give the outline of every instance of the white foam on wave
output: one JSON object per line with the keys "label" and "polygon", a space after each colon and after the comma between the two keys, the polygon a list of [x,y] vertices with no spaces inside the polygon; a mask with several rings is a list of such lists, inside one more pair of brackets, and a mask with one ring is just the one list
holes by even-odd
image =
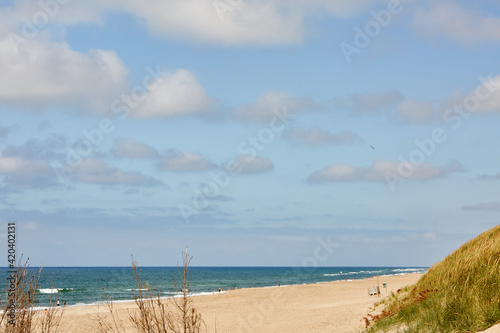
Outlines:
{"label": "white foam on wave", "polygon": [[57,293],[63,291],[68,291],[75,290],[72,288],[42,288],[36,290],[40,293],[47,294],[52,294]]}
{"label": "white foam on wave", "polygon": [[401,272],[415,272],[424,271],[427,269],[423,268],[408,268],[404,269],[394,269],[394,271]]}
{"label": "white foam on wave", "polygon": [[421,272],[425,272],[427,268],[398,268],[396,269],[375,270],[373,271],[364,271],[344,272],[324,274],[322,275],[326,277],[343,276],[355,275],[364,274],[372,274],[385,272],[382,276],[400,275],[404,275],[412,273]]}
{"label": "white foam on wave", "polygon": [[47,288],[43,289],[39,289],[37,290],[41,293],[49,294],[58,293],[59,290],[55,288],[55,289],[50,288]]}
{"label": "white foam on wave", "polygon": [[379,270],[375,271],[360,271],[348,272],[344,273],[344,272],[335,273],[331,273],[323,274],[323,276],[338,276],[353,275],[364,274],[368,274],[381,273],[382,271],[383,270]]}

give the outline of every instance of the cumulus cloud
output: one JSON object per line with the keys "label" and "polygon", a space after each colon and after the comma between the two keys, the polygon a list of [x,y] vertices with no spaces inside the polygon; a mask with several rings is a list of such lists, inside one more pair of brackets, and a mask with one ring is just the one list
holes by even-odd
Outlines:
{"label": "cumulus cloud", "polygon": [[398,103],[404,100],[404,96],[400,92],[394,91],[393,92],[371,93],[355,94],[350,96],[339,98],[335,98],[333,101],[335,107],[352,113],[355,115],[379,115],[396,107]]}
{"label": "cumulus cloud", "polygon": [[74,180],[86,183],[106,185],[122,185],[145,186],[161,185],[161,182],[151,177],[148,177],[136,172],[127,172],[98,159],[88,158],[82,160],[80,164],[75,169],[73,173]]}
{"label": "cumulus cloud", "polygon": [[453,161],[442,167],[435,166],[429,163],[413,164],[408,162],[379,160],[375,160],[371,166],[366,168],[354,166],[349,164],[336,163],[320,170],[312,174],[308,180],[312,183],[341,182],[363,181],[382,182],[393,181],[396,177],[406,180],[425,180],[441,178],[445,177],[450,174],[456,172],[463,172],[464,168],[460,163]]}
{"label": "cumulus cloud", "polygon": [[418,124],[430,122],[436,120],[440,117],[450,120],[457,105],[476,114],[485,114],[489,113],[500,112],[500,76],[480,77],[477,87],[467,93],[461,92],[456,92],[441,101],[437,101],[431,102],[423,100],[416,100],[405,96],[399,92],[369,93],[357,94],[345,97],[335,98],[333,102],[334,107],[348,112],[356,116],[379,116],[384,115],[413,124]]}
{"label": "cumulus cloud", "polygon": [[0,150],[0,174],[5,175],[11,175],[34,176],[46,176],[51,174],[52,170],[50,166],[45,161],[41,160],[29,160],[16,156],[4,156]]}
{"label": "cumulus cloud", "polygon": [[3,176],[3,184],[1,187],[1,192],[6,193],[18,192],[29,189],[46,188],[53,187],[57,185],[52,168],[50,166],[46,161],[34,158],[25,158],[21,156],[7,156],[0,150],[0,176]]}
{"label": "cumulus cloud", "polygon": [[123,7],[135,15],[144,19],[150,30],[157,34],[170,38],[179,38],[179,36],[205,42],[228,44],[255,43],[262,44],[285,43],[294,43],[300,41],[303,35],[303,27],[301,13],[295,10],[287,10],[286,6],[264,1],[249,1],[234,2],[238,5],[232,5],[224,1],[187,0],[183,1],[168,0],[162,1],[147,1],[131,0]]}
{"label": "cumulus cloud", "polygon": [[112,10],[122,2],[121,0],[100,0],[78,1],[60,1],[11,1],[16,5],[10,8],[4,8],[4,12],[10,13],[14,20],[25,17],[30,22],[45,22],[39,18],[44,15],[50,19],[41,27],[38,24],[37,28],[47,28],[50,24],[65,25],[74,25],[80,23],[87,23],[91,22],[100,24],[102,23],[103,15],[107,10]]}
{"label": "cumulus cloud", "polygon": [[364,11],[368,8],[374,4],[380,3],[384,3],[383,1],[375,0],[353,0],[349,1],[335,0],[300,0],[292,2],[285,0],[278,0],[282,3],[287,3],[290,5],[296,5],[307,6],[306,8],[321,10],[325,10],[333,14],[338,17],[345,18],[352,16]]}
{"label": "cumulus cloud", "polygon": [[[97,15],[91,13],[92,6],[101,11],[110,7],[120,10],[124,10],[143,19],[151,31],[167,38],[187,38],[205,43],[232,44],[286,44],[300,42],[306,34],[308,29],[306,22],[308,18],[318,13],[328,12],[338,17],[350,17],[367,9],[371,5],[381,0],[355,0],[351,1],[321,0],[301,0],[295,1],[279,0],[271,2],[263,0],[245,1],[222,1],[186,0],[182,1],[170,0],[159,1],[149,0],[128,0],[124,1],[110,0],[97,1],[91,0],[86,7],[79,4],[70,7],[85,7],[80,9],[84,16],[94,20]],[[76,20],[81,19],[73,14]],[[68,12],[74,13],[75,9]]]}
{"label": "cumulus cloud", "polygon": [[250,174],[266,172],[274,169],[274,165],[269,159],[261,157],[248,155],[238,155],[235,160],[239,168],[239,174]]}
{"label": "cumulus cloud", "polygon": [[408,97],[397,91],[392,92],[370,93],[362,93],[340,98],[333,99],[333,106],[341,110],[347,111],[356,116],[379,116],[385,114],[410,123],[423,123],[435,120],[438,114],[437,106],[430,102],[426,101],[418,101]]}
{"label": "cumulus cloud", "polygon": [[34,139],[36,138],[29,139],[25,142],[19,145],[7,145],[3,151],[3,156],[18,157],[28,160],[45,160],[58,159],[64,156],[63,152],[67,146],[67,141],[65,137],[61,135],[52,134],[43,139]]}
{"label": "cumulus cloud", "polygon": [[491,76],[482,76],[478,78],[479,81],[475,88],[467,92],[459,91],[455,92],[442,103],[443,107],[441,108],[443,119],[451,119],[455,116],[459,115],[463,117],[463,112],[469,112],[473,114],[485,115],[491,113],[496,113],[500,112],[500,75],[496,76],[489,75]]}
{"label": "cumulus cloud", "polygon": [[4,104],[39,108],[51,104],[59,105],[63,104],[80,105],[87,105],[89,109],[101,110],[109,108],[110,96],[115,96],[122,92],[126,85],[126,77],[128,72],[124,65],[114,52],[102,50],[91,50],[85,54],[71,50],[66,43],[49,41],[42,38],[29,39],[29,43],[16,44],[7,39],[0,40],[0,55],[2,59],[0,63],[0,104]]}
{"label": "cumulus cloud", "polygon": [[362,141],[360,137],[356,133],[345,131],[337,133],[332,133],[328,131],[323,130],[317,127],[309,129],[292,128],[288,130],[284,131],[283,136],[286,139],[295,144],[304,144],[310,146],[316,146],[330,144],[335,145],[350,144],[357,143]]}
{"label": "cumulus cloud", "polygon": [[430,102],[422,101],[418,101],[411,99],[404,99],[396,108],[396,115],[403,119],[407,120],[411,123],[422,123],[427,122],[435,118],[436,114],[434,106]]}
{"label": "cumulus cloud", "polygon": [[[66,25],[71,25],[83,22],[91,22],[102,23],[105,12],[114,11],[125,11],[143,20],[145,24],[153,33],[168,38],[185,38],[206,43],[229,44],[285,44],[301,42],[308,30],[307,22],[309,18],[317,14],[326,12],[339,17],[346,18],[365,11],[373,4],[383,2],[379,0],[356,0],[348,1],[326,0],[299,0],[295,1],[279,0],[271,2],[263,0],[245,1],[222,1],[186,0],[182,1],[170,0],[157,1],[153,0],[90,0],[72,2],[58,7],[50,17],[50,23]],[[13,17],[26,17],[30,18],[36,13],[42,11],[39,2],[16,1],[13,10],[4,10],[6,18]],[[16,15],[6,15],[11,11]]]}
{"label": "cumulus cloud", "polygon": [[140,102],[140,106],[134,109],[131,116],[141,118],[159,118],[180,116],[182,115],[206,112],[210,106],[211,101],[203,87],[198,82],[195,76],[190,72],[184,69],[180,69],[172,73],[165,73],[156,78],[154,84],[148,88],[144,100]]}
{"label": "cumulus cloud", "polygon": [[428,8],[421,8],[416,11],[414,18],[414,24],[416,31],[428,37],[432,38],[441,37],[445,37],[461,43],[469,44],[484,41],[500,41],[500,19],[495,17],[486,15],[482,12],[466,8],[455,2],[447,1],[433,2],[431,0]]}
{"label": "cumulus cloud", "polygon": [[473,211],[500,211],[500,202],[488,202],[486,203],[482,203],[471,205],[467,205],[462,207],[462,210]]}
{"label": "cumulus cloud", "polygon": [[[483,82],[475,90],[470,92],[469,95],[478,98],[479,102],[477,112],[484,114],[494,112],[500,112],[500,76],[496,76],[494,77],[490,76],[490,77],[483,78]],[[487,97],[485,98],[481,96]]]}
{"label": "cumulus cloud", "polygon": [[158,152],[153,148],[143,143],[140,143],[131,138],[126,138],[122,139],[115,140],[115,144],[111,151],[114,156],[120,158],[127,158],[140,159],[153,158],[158,156]]}
{"label": "cumulus cloud", "polygon": [[[73,3],[61,5],[56,9],[50,7],[53,14],[35,2],[18,2],[13,8],[0,8],[0,17],[8,28],[2,28],[3,36],[0,40],[0,73],[0,104],[39,109],[51,105],[81,107],[90,112],[105,114],[111,114],[116,99],[125,96],[125,92],[129,91],[128,70],[114,51],[96,49],[83,53],[72,50],[67,43],[53,41],[51,35],[46,31],[57,32],[62,26],[81,22],[98,21],[105,11],[126,8],[143,7],[144,2],[127,1],[123,2],[114,0],[92,1],[85,3]],[[139,92],[132,89],[133,101],[126,104],[131,117],[148,118],[157,118],[177,116],[207,111],[211,102],[204,89],[198,82],[192,73],[182,68],[170,73],[160,72],[147,87],[140,87],[143,91]],[[46,24],[34,26],[31,17],[40,17],[39,13],[49,18]],[[170,1],[171,7],[184,6],[185,2]],[[193,26],[193,22],[185,21],[186,26]],[[154,7],[159,4],[150,3],[147,7]],[[172,12],[171,15],[176,16],[180,13]],[[131,13],[140,14],[141,10]],[[192,7],[189,11],[197,12]],[[136,103],[139,98],[141,103]]]}
{"label": "cumulus cloud", "polygon": [[201,155],[188,152],[184,152],[176,150],[171,150],[167,152],[166,156],[162,157],[157,163],[157,166],[160,170],[165,171],[183,172],[186,171],[201,171],[211,169],[217,167],[210,162]]}
{"label": "cumulus cloud", "polygon": [[316,103],[310,99],[305,97],[296,97],[289,93],[268,91],[260,95],[254,102],[241,106],[234,111],[234,118],[245,121],[260,122],[268,122],[279,114],[290,114],[309,110],[318,109]]}

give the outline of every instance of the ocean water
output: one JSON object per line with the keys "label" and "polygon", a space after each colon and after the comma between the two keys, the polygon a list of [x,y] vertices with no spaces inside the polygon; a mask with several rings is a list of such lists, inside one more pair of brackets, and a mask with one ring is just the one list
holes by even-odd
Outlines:
{"label": "ocean water", "polygon": [[[300,267],[193,267],[189,270],[191,274],[190,293],[195,294],[203,294],[212,293],[220,287],[224,292],[229,287],[247,288],[276,286],[279,282],[280,286],[327,282],[348,279],[362,279],[379,275],[382,276],[425,272],[428,268],[420,267],[312,267],[308,268]],[[131,267],[45,267],[42,271],[38,286],[36,306],[47,306],[52,298],[53,303],[60,298],[61,306],[65,300],[68,306],[96,304],[104,301],[103,289],[116,302],[133,300],[134,294],[138,289]],[[174,287],[174,279],[179,281],[179,269],[175,267],[142,267],[141,272],[142,280],[150,283],[153,288],[159,290],[162,295],[169,297],[181,294],[181,287]],[[0,279],[6,282],[7,268],[0,268]],[[39,273],[37,268],[31,268],[35,274]]]}

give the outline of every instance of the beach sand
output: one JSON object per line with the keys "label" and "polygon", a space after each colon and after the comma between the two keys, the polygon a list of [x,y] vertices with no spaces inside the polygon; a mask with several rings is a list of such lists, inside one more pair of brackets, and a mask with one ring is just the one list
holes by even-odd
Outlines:
{"label": "beach sand", "polygon": [[[381,299],[376,296],[368,296],[367,289],[377,285],[377,277],[363,280],[343,281],[306,285],[240,289],[207,295],[193,296],[194,305],[202,315],[209,332],[215,332],[214,328],[216,322],[218,333],[282,332],[293,333],[313,332],[317,333],[326,332],[330,333],[355,332],[364,327],[362,317],[366,316],[373,304]],[[79,306],[65,308],[60,332],[80,333],[97,331],[95,318],[97,314],[107,315],[106,307],[102,306]],[[416,283],[422,274],[410,274],[408,275],[388,276],[379,278],[382,297],[404,286]],[[133,332],[128,321],[128,313],[135,308],[135,303],[115,303],[118,316],[123,322],[126,332]],[[383,281],[387,283],[387,292],[382,286]]]}

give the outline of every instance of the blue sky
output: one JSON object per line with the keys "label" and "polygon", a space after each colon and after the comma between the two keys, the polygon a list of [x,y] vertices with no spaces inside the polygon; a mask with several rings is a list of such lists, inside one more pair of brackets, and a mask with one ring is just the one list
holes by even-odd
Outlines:
{"label": "blue sky", "polygon": [[17,221],[19,253],[47,266],[127,266],[132,253],[141,265],[175,265],[187,245],[196,265],[315,265],[328,266],[359,265],[430,266],[463,243],[500,222],[500,162],[498,155],[500,108],[500,6],[494,1],[433,1],[234,0],[94,1],[44,0],[38,1],[2,1],[0,8],[0,220],[4,226],[0,243],[6,245],[7,221]]}

